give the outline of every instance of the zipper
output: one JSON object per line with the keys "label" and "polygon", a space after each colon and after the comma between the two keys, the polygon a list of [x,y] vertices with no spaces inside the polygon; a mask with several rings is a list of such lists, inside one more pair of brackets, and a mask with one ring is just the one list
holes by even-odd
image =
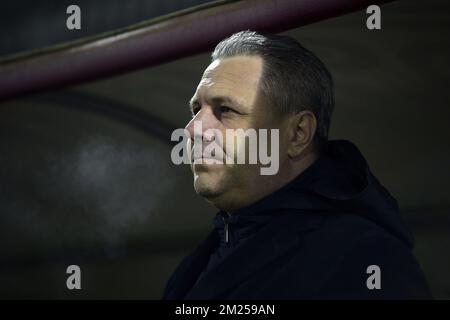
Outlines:
{"label": "zipper", "polygon": [[[224,224],[225,239],[225,243],[228,243],[229,241],[229,228],[228,219],[224,219],[226,218],[223,216],[222,217]],[[228,216],[228,213],[227,214]]]}

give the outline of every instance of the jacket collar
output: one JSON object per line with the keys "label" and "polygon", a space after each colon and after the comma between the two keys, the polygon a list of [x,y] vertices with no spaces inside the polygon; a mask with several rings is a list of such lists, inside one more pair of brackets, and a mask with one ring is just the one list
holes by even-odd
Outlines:
{"label": "jacket collar", "polygon": [[[269,222],[256,234],[234,250],[223,262],[212,269],[193,287],[192,287],[206,264],[210,255],[218,245],[219,237],[215,230],[210,233],[205,241],[195,250],[191,256],[181,264],[177,273],[178,277],[174,280],[177,286],[171,290],[165,298],[170,299],[185,299],[190,300],[219,298],[223,293],[242,282],[254,273],[294,247],[301,244],[301,234],[315,227],[322,220],[319,214],[303,214],[290,210],[277,212],[277,218]],[[246,261],[241,264],[236,264],[236,261]],[[248,257],[251,251],[251,258]]]}

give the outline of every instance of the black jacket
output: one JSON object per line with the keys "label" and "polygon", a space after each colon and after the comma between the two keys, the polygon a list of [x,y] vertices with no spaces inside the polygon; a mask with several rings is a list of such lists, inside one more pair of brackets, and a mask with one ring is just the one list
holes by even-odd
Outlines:
{"label": "black jacket", "polygon": [[[431,298],[431,294],[420,266],[412,253],[413,243],[411,235],[402,222],[396,201],[371,173],[366,162],[356,147],[348,141],[331,141],[323,155],[311,166],[294,180],[276,192],[256,203],[229,216],[221,211],[214,218],[215,227],[209,235],[195,250],[182,261],[167,283],[162,299],[418,299]],[[380,268],[380,289],[368,289],[367,282],[373,271],[367,270],[373,264]]]}

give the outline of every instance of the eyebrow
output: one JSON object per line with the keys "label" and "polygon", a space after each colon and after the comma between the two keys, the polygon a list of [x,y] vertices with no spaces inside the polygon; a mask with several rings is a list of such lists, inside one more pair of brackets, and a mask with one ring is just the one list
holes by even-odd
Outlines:
{"label": "eyebrow", "polygon": [[[211,101],[212,103],[217,105],[218,104],[225,103],[230,104],[234,106],[238,107],[242,106],[242,104],[234,98],[230,96],[227,96],[222,95],[218,96],[215,96],[211,98]],[[189,104],[190,110],[193,111],[193,107],[196,103],[198,105],[200,104],[197,98],[194,97],[190,99]]]}

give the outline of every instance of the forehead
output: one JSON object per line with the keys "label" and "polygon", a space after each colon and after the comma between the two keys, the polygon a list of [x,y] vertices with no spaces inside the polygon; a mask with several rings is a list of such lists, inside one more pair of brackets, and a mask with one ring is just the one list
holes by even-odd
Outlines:
{"label": "forehead", "polygon": [[263,67],[263,61],[261,57],[255,56],[239,56],[222,59],[218,59],[211,63],[206,69],[200,81],[194,96],[199,99],[203,98],[207,99],[216,96],[230,96],[235,98],[245,104],[251,104],[256,99],[257,91]]}

